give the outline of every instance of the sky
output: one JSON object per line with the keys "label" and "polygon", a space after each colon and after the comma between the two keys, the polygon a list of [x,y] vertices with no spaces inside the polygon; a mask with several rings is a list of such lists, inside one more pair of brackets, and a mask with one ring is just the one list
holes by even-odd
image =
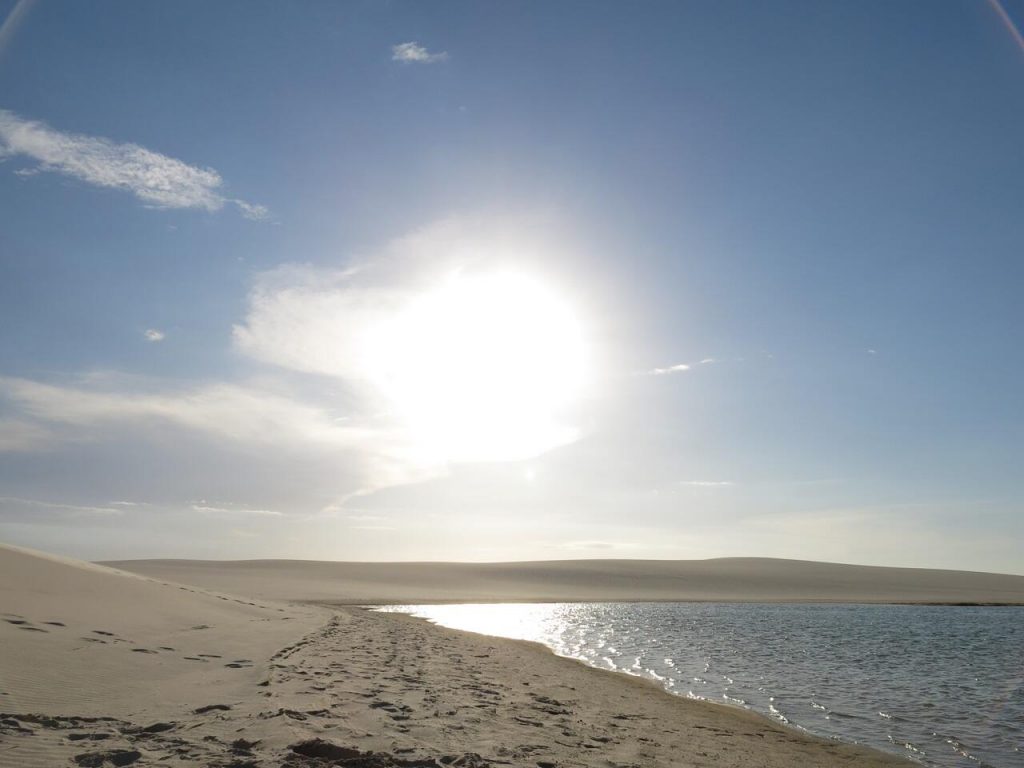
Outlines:
{"label": "sky", "polygon": [[0,541],[92,559],[159,557],[489,561],[612,557],[674,559],[753,556],[1024,573],[1024,303],[1024,150],[1024,1],[794,2],[200,2],[0,0]]}

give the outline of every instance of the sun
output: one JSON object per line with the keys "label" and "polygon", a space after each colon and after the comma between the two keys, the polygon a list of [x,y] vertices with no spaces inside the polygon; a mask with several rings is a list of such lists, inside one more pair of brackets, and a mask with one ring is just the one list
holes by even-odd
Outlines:
{"label": "sun", "polygon": [[585,375],[584,346],[580,323],[568,300],[549,284],[533,275],[511,269],[472,274],[457,272],[413,296],[371,336],[370,376],[417,446],[433,458],[451,461],[488,461],[527,458],[576,438],[576,431],[564,423],[567,412],[581,396]]}

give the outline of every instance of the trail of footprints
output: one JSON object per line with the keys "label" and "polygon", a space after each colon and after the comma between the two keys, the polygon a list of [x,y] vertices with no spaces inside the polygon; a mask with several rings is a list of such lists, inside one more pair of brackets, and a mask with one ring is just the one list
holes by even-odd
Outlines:
{"label": "trail of footprints", "polygon": [[[494,682],[506,679],[506,659],[485,641],[454,638],[411,620],[398,622],[355,610],[335,617],[324,627],[272,656],[268,676],[244,702],[212,703],[196,708],[176,721],[139,724],[109,718],[0,714],[0,738],[24,738],[40,744],[52,742],[60,753],[71,755],[68,765],[101,768],[136,765],[183,764],[223,768],[475,768],[569,768],[594,765],[632,767],[607,760],[606,750],[617,742],[615,718],[628,719],[639,716],[620,713],[607,722],[589,722],[577,708],[572,686],[559,686],[526,668],[514,684]],[[4,613],[2,619],[19,628],[35,627],[44,632],[75,631],[58,621],[40,622]],[[102,629],[90,629],[86,640],[133,645],[131,640]],[[225,661],[217,654],[196,654],[188,659],[234,667],[253,666],[249,659]],[[556,762],[549,753],[552,742],[569,748],[581,759]],[[165,645],[154,649],[131,647],[130,651],[142,654],[178,653]],[[265,740],[283,733],[287,747],[266,747]],[[442,754],[423,757],[421,744],[437,744]],[[486,756],[466,750],[497,742]]]}
{"label": "trail of footprints", "polygon": [[[67,764],[86,768],[162,764],[172,760],[182,764],[219,768],[322,768],[328,766],[352,768],[492,768],[491,763],[473,753],[427,757],[413,757],[403,754],[346,747],[315,737],[294,742],[285,749],[266,754],[262,748],[262,740],[225,736],[222,728],[217,734],[204,731],[202,722],[159,722],[144,726],[113,718],[70,716],[55,717],[29,714],[0,714],[0,737],[26,737],[72,747],[63,751],[70,754]],[[218,704],[197,708],[193,715],[220,715],[233,709],[230,705]]]}
{"label": "trail of footprints", "polygon": [[[58,629],[65,630],[69,628],[63,621],[51,620],[34,622],[19,614],[1,613],[0,617],[5,622],[21,630],[42,633],[49,633]],[[80,636],[76,639],[86,642],[97,644],[122,644],[135,645],[135,640],[121,637],[113,632],[97,629],[90,629],[88,634]],[[139,647],[128,649],[133,653],[153,655],[163,653],[175,653],[176,649],[170,646],[158,646],[154,649]],[[220,654],[201,653],[182,657],[186,660],[205,663],[224,658]],[[235,659],[223,664],[227,668],[248,668],[253,666],[253,661],[249,659]],[[197,625],[190,628],[194,630],[210,629],[209,625]]]}
{"label": "trail of footprints", "polygon": [[[300,711],[286,710],[274,714],[307,721],[323,718],[326,728],[332,719],[352,717],[353,702],[362,701],[369,716],[361,721],[370,733],[393,735],[394,752],[400,752],[403,743],[437,741],[439,731],[454,746],[481,743],[473,734],[484,734],[498,722],[505,725],[507,746],[498,747],[493,755],[474,757],[479,765],[508,765],[553,768],[548,746],[523,740],[536,730],[538,742],[553,741],[583,755],[602,752],[617,741],[615,715],[606,723],[587,723],[577,710],[572,687],[562,686],[568,696],[555,698],[545,680],[539,680],[546,693],[533,692],[529,680],[540,676],[524,671],[527,680],[514,687],[493,682],[505,678],[504,659],[493,657],[494,646],[463,648],[432,629],[425,631],[417,621],[403,622],[401,626],[378,620],[371,614],[354,611],[347,620],[335,619],[318,634],[280,652],[272,661],[270,682],[275,691],[309,698],[318,708]],[[440,657],[448,661],[441,670],[435,662]],[[631,719],[636,715],[618,714],[618,718]],[[473,663],[463,663],[469,655]]]}

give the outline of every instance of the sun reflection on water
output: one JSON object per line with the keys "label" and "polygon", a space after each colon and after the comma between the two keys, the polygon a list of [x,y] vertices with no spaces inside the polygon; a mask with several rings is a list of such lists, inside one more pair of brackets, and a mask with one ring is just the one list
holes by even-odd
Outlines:
{"label": "sun reflection on water", "polygon": [[542,643],[553,645],[558,643],[570,621],[574,606],[567,604],[517,604],[499,603],[495,604],[451,605],[401,605],[387,606],[377,609],[384,612],[393,612],[409,614],[450,628],[483,634]]}

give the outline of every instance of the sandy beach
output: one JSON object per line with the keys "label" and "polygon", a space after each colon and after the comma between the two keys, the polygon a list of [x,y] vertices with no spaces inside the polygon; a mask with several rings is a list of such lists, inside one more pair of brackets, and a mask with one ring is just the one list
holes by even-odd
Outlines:
{"label": "sandy beach", "polygon": [[351,607],[324,607],[241,597],[4,546],[0,552],[0,759],[4,767],[193,765],[245,768],[280,766],[601,766],[875,766],[904,764],[900,759],[857,747],[811,738],[748,712],[674,697],[645,681],[589,668],[532,644],[447,630],[414,618]]}

